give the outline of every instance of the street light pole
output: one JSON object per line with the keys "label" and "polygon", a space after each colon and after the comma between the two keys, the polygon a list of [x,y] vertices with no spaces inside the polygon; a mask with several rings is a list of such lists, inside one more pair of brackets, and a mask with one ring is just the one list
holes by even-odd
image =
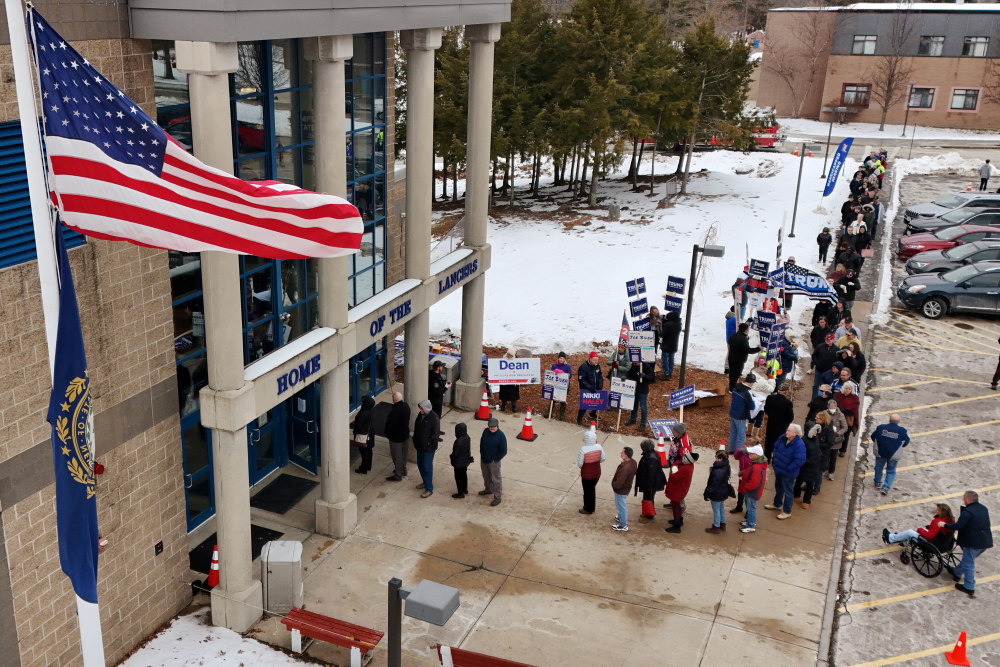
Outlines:
{"label": "street light pole", "polygon": [[388,581],[388,667],[401,667],[402,598],[399,593],[403,582],[398,578],[394,577]]}
{"label": "street light pole", "polygon": [[912,99],[913,89],[916,82],[911,80],[909,83],[910,84],[909,91],[906,103],[904,118],[904,122],[902,132],[902,138],[906,138],[906,129],[908,118],[909,111],[912,105]]}
{"label": "street light pole", "polygon": [[685,387],[686,362],[687,355],[696,277],[699,253],[709,257],[724,257],[725,247],[711,245],[701,246],[693,244],[691,267],[688,285],[687,301],[684,326],[684,336],[679,376],[679,387]]}
{"label": "street light pole", "polygon": [[804,164],[804,160],[806,149],[806,143],[803,143],[800,155],[800,164],[798,173],[796,189],[793,207],[793,212],[790,232],[788,236],[790,238],[795,238],[795,225],[797,213],[797,207],[800,193],[801,179]]}
{"label": "street light pole", "polygon": [[824,158],[823,171],[821,177],[823,179],[825,179],[827,175],[826,171],[830,145],[832,137],[832,128],[834,120],[834,116],[831,112],[831,117],[829,125],[828,136]]}

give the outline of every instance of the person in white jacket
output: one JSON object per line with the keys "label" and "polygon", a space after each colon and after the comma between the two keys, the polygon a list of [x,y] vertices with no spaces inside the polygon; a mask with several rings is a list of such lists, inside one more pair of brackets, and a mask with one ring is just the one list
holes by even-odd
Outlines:
{"label": "person in white jacket", "polygon": [[583,514],[593,514],[596,506],[596,487],[601,475],[601,465],[606,459],[605,451],[597,441],[596,432],[592,430],[586,430],[583,435],[583,444],[578,453],[576,461],[577,466],[580,470],[583,493],[583,507],[578,511]]}
{"label": "person in white jacket", "polygon": [[986,191],[987,189],[988,181],[993,172],[993,168],[988,158],[979,170],[980,178],[980,182],[979,191]]}

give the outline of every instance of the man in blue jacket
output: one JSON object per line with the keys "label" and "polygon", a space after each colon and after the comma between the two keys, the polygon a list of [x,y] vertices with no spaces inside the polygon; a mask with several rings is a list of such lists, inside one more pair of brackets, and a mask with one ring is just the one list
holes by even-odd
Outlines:
{"label": "man in blue jacket", "polygon": [[731,402],[729,412],[730,425],[728,446],[730,454],[741,448],[745,441],[747,424],[754,406],[754,402],[750,392],[750,388],[755,380],[755,376],[752,373],[736,384],[731,393]]}
{"label": "man in blue jacket", "polygon": [[802,437],[802,429],[800,425],[794,423],[789,425],[784,434],[778,438],[775,444],[772,456],[772,465],[775,475],[775,486],[776,492],[773,504],[765,505],[765,509],[772,510],[782,510],[776,518],[783,520],[791,516],[793,497],[793,485],[806,459],[806,447]]}
{"label": "man in blue jacket", "polygon": [[962,558],[960,564],[951,571],[956,582],[964,578],[964,582],[955,584],[955,588],[974,598],[975,580],[975,560],[984,551],[993,546],[990,517],[987,508],[978,502],[979,498],[975,491],[969,490],[963,494],[964,505],[956,522],[942,525],[944,529],[958,531],[957,542],[962,549]]}
{"label": "man in blue jacket", "polygon": [[[909,444],[910,440],[907,430],[900,425],[901,418],[899,414],[891,414],[888,424],[882,424],[873,431],[870,439],[876,444],[874,482],[876,488],[881,488],[881,495],[887,495],[892,486],[896,473],[896,468],[903,449]],[[883,467],[885,471],[885,478],[883,484],[882,479]]]}
{"label": "man in blue jacket", "polygon": [[479,496],[493,495],[491,506],[496,506],[501,503],[502,491],[501,462],[507,453],[507,443],[505,435],[499,428],[499,421],[495,418],[490,418],[487,425],[482,434],[480,444],[480,457],[481,469],[484,480],[484,489],[479,492]]}

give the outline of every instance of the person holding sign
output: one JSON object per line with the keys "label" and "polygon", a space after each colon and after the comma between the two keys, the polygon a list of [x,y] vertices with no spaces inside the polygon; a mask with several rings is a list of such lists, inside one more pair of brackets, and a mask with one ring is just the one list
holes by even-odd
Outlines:
{"label": "person holding sign", "polygon": [[[580,392],[593,392],[600,391],[603,387],[603,377],[599,362],[599,356],[596,351],[592,351],[587,360],[578,369],[578,381]],[[588,412],[584,408],[580,408],[576,420],[577,425],[582,425],[582,420],[585,412]],[[598,419],[596,410],[590,410],[590,417],[594,420]]]}
{"label": "person holding sign", "polygon": [[607,375],[608,379],[615,377],[621,379],[626,379],[630,377],[629,375],[632,365],[626,344],[621,341],[618,344],[617,349],[612,355],[609,361],[611,367]]}
{"label": "person holding sign", "polygon": [[[550,370],[557,373],[565,374],[567,379],[571,377],[572,373],[572,367],[567,363],[566,352],[559,351],[557,359],[557,362],[551,365]],[[566,401],[558,401],[560,407],[559,410],[559,420],[563,421],[565,417],[566,405]]]}
{"label": "person holding sign", "polygon": [[679,311],[670,310],[665,313],[662,320],[660,345],[662,366],[665,381],[672,379],[675,355],[678,349],[679,338],[682,328]]}
{"label": "person holding sign", "polygon": [[668,456],[668,465],[670,465],[670,474],[665,488],[665,492],[670,502],[673,518],[669,522],[672,526],[664,530],[669,533],[680,533],[683,525],[683,503],[689,490],[692,479],[694,462],[698,459],[698,454],[693,451],[683,423],[678,423],[672,429],[674,437]]}
{"label": "person holding sign", "polygon": [[[520,392],[519,385],[515,384],[501,384],[499,388],[500,412],[505,412],[507,404],[510,403],[512,413],[517,412],[517,403],[520,398]],[[503,359],[513,359],[514,357],[510,352],[506,352]]]}
{"label": "person holding sign", "polygon": [[630,418],[625,425],[635,425],[637,413],[641,412],[639,427],[640,432],[645,429],[647,418],[647,400],[650,386],[655,380],[655,363],[632,363],[628,373],[628,379],[636,382],[635,400]]}

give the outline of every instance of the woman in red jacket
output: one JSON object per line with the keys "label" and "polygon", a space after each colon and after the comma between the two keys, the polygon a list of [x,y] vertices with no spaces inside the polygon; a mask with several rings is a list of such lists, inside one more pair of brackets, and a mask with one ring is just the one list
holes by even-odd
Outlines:
{"label": "woman in red jacket", "polygon": [[840,449],[839,456],[844,456],[848,449],[851,435],[857,432],[860,415],[860,399],[856,391],[856,385],[852,382],[848,382],[843,385],[838,392],[832,396],[837,403],[839,408],[844,415],[848,425],[848,431],[844,436]]}
{"label": "woman in red jacket", "polygon": [[673,441],[668,454],[668,464],[670,468],[670,474],[665,487],[665,493],[670,501],[670,507],[674,518],[668,521],[672,526],[664,530],[669,533],[680,533],[683,525],[683,502],[689,490],[693,473],[693,466],[698,457],[697,453],[693,453],[684,423],[678,423],[672,427]]}
{"label": "woman in red jacket", "polygon": [[768,463],[761,445],[756,444],[746,449],[750,463],[741,473],[738,491],[746,505],[746,520],[741,523],[740,533],[750,533],[755,532],[757,502],[762,496],[766,482]]}
{"label": "woman in red jacket", "polygon": [[882,540],[889,544],[901,542],[922,536],[928,541],[932,541],[940,534],[947,534],[952,532],[942,527],[947,523],[954,523],[955,519],[949,504],[939,503],[936,507],[936,513],[927,527],[902,531],[898,533],[891,533],[887,527],[882,530]]}

